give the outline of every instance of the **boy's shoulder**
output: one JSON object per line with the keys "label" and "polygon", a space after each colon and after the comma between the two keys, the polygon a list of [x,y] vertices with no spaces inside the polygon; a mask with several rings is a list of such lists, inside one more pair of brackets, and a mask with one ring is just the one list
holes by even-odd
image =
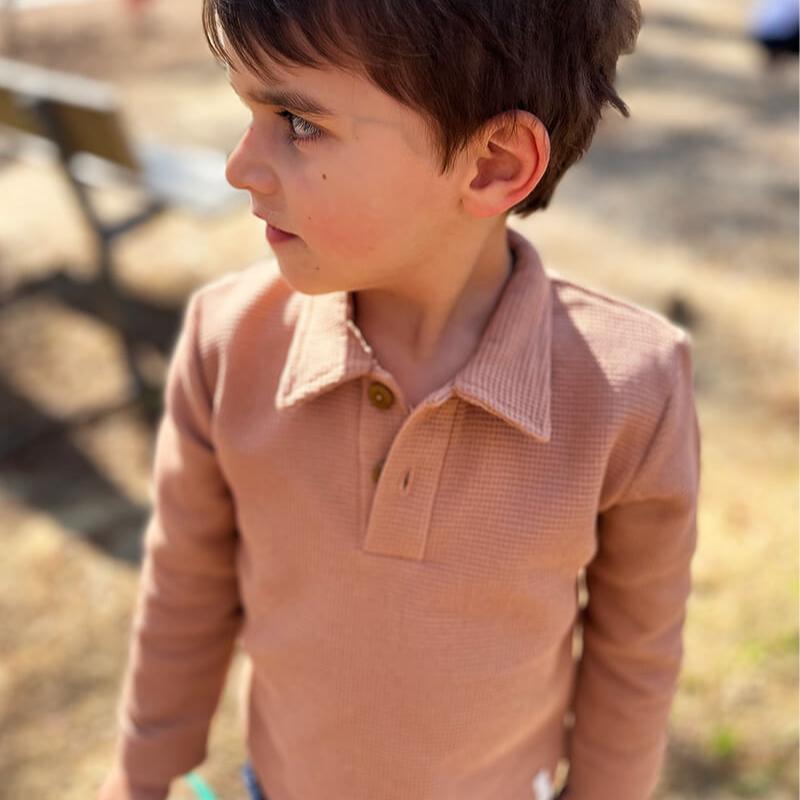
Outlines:
{"label": "boy's shoulder", "polygon": [[184,308],[183,328],[192,339],[192,345],[201,363],[204,379],[215,398],[228,384],[224,376],[248,376],[254,355],[258,357],[258,367],[262,374],[271,374],[282,368],[302,306],[302,295],[294,290],[283,277],[276,259],[272,255],[204,282],[191,291]]}
{"label": "boy's shoulder", "polygon": [[293,291],[283,278],[277,261],[273,255],[255,261],[243,267],[224,273],[197,286],[191,293],[192,297],[197,296],[196,302],[209,310],[211,318],[224,324],[231,315],[235,317],[255,305],[263,305],[268,296],[277,301],[280,295],[290,296]]}
{"label": "boy's shoulder", "polygon": [[284,280],[275,256],[268,256],[236,270],[225,273],[198,286],[191,293],[187,306],[197,306],[197,333],[200,344],[223,349],[227,349],[242,328],[250,328],[253,323],[266,332],[273,328],[290,330],[299,308],[298,302],[299,294]]}
{"label": "boy's shoulder", "polygon": [[[553,356],[576,369],[591,370],[614,392],[634,384],[643,390],[645,382],[659,394],[671,387],[681,361],[685,361],[693,344],[690,333],[657,311],[611,293],[566,277],[556,269],[548,268],[547,273],[551,284],[553,304]],[[591,373],[582,372],[582,380]]]}

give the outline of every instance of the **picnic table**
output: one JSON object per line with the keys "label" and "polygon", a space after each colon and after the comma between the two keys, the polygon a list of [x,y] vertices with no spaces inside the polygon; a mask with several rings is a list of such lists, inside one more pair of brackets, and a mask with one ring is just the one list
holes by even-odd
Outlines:
{"label": "picnic table", "polygon": [[[128,232],[137,229],[169,209],[180,209],[201,217],[217,216],[247,203],[247,193],[229,186],[224,175],[226,154],[218,150],[190,145],[181,146],[132,136],[118,95],[112,85],[79,75],[69,74],[6,58],[0,58],[0,144],[5,141],[6,161],[34,150],[52,160],[66,179],[97,244],[97,283],[102,291],[114,328],[122,335],[134,398],[154,392],[139,369],[125,316],[122,291],[114,276],[114,244]],[[120,219],[106,220],[97,206],[98,192],[111,187],[129,187],[141,200],[135,211]]]}

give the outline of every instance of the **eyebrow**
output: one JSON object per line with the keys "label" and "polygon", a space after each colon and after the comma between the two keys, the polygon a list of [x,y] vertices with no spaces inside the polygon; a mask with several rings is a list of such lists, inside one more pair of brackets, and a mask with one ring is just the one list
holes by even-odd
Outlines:
{"label": "eyebrow", "polygon": [[277,88],[273,89],[261,88],[253,92],[239,93],[231,81],[228,82],[236,94],[258,104],[265,104],[283,106],[294,111],[317,116],[333,116],[334,112],[313,98],[300,92]]}

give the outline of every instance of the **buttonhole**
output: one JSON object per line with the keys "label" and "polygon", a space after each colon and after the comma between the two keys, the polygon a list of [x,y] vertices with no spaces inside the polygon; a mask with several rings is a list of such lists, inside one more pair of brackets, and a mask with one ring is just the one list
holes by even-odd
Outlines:
{"label": "buttonhole", "polygon": [[407,471],[404,476],[402,483],[402,487],[401,487],[403,491],[407,491],[407,488],[409,484],[410,478],[410,471]]}

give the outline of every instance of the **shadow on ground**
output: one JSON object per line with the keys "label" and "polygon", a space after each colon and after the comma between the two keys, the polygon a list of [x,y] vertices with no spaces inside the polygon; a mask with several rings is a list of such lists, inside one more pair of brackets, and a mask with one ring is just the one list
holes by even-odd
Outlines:
{"label": "shadow on ground", "polygon": [[[163,383],[137,383],[132,375],[130,397],[116,404],[83,412],[67,419],[49,415],[16,390],[0,375],[0,416],[14,423],[0,430],[0,482],[5,490],[29,506],[52,515],[67,529],[79,531],[85,539],[112,556],[132,562],[140,560],[140,534],[149,509],[130,503],[93,463],[72,445],[67,434],[76,427],[95,423],[110,415],[127,409],[133,411],[146,421],[154,433],[162,412]],[[125,350],[133,358],[145,348],[156,349],[166,361],[173,350],[183,308],[157,306],[119,291],[111,293],[101,280],[84,281],[76,279],[62,266],[52,270],[43,278],[20,284],[0,299],[0,312],[18,300],[43,293],[55,298],[66,307],[84,313],[113,328],[123,340]]]}
{"label": "shadow on ground", "polygon": [[705,125],[688,113],[676,123],[661,127],[641,123],[636,102],[628,102],[632,117],[619,123],[617,132],[601,127],[587,155],[565,178],[558,190],[559,200],[587,208],[630,236],[660,244],[680,242],[699,253],[729,263],[733,270],[753,270],[793,280],[797,268],[795,247],[787,247],[773,253],[771,258],[754,264],[751,250],[742,250],[741,238],[764,241],[764,247],[797,230],[798,198],[796,171],[787,170],[785,160],[758,143],[758,136],[778,128],[795,131],[798,117],[796,60],[785,71],[755,59],[750,71],[697,57],[697,49],[710,39],[737,43],[758,50],[742,31],[691,19],[675,14],[647,14],[645,27],[666,30],[685,38],[687,54],[643,48],[635,52],[634,62],[621,61],[619,96],[667,93],[671,97],[684,97],[690,108],[722,109],[734,123]]}
{"label": "shadow on ground", "polygon": [[668,752],[661,784],[669,789],[669,797],[681,798],[686,797],[701,798],[708,787],[725,787],[733,798],[775,798],[783,787],[787,790],[794,784],[794,792],[796,795],[796,748],[793,742],[781,752],[773,753],[766,763],[757,767],[749,766],[736,756],[736,752],[723,756],[715,756],[693,741],[688,741],[672,731],[669,742]]}

